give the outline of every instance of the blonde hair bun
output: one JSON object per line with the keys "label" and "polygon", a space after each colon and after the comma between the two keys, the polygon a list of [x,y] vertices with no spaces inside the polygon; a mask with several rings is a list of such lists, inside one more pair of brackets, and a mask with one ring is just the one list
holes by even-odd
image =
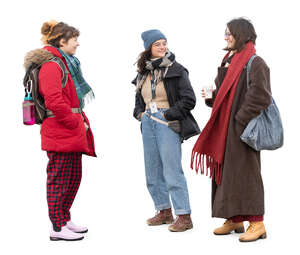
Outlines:
{"label": "blonde hair bun", "polygon": [[43,35],[41,39],[44,45],[47,45],[48,44],[48,40],[51,35],[52,32],[54,27],[59,23],[55,20],[52,20],[48,22],[44,22],[42,26],[41,31],[42,35]]}
{"label": "blonde hair bun", "polygon": [[52,20],[48,22],[44,22],[42,26],[41,31],[42,35],[49,35],[52,31],[54,27],[54,26],[58,24],[58,22],[54,20]]}

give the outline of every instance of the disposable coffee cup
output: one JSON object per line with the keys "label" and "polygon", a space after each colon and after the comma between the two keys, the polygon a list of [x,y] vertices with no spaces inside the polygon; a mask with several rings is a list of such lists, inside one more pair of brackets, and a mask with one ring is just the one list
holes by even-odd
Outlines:
{"label": "disposable coffee cup", "polygon": [[212,93],[214,89],[214,87],[212,84],[211,86],[207,86],[203,88],[205,93],[205,98],[208,99],[212,99]]}

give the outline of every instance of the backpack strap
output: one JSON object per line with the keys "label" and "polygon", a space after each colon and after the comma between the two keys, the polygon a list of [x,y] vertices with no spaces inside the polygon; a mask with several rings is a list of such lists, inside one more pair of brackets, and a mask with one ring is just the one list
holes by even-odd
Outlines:
{"label": "backpack strap", "polygon": [[52,59],[45,62],[45,63],[48,62],[53,62],[58,64],[61,69],[63,74],[62,81],[62,88],[65,88],[68,78],[68,74],[69,72],[66,67],[63,61],[58,57],[53,57]]}
{"label": "backpack strap", "polygon": [[250,73],[251,65],[254,59],[257,55],[255,53],[250,59],[247,65],[247,86],[248,90],[250,86],[249,81],[250,83]]}

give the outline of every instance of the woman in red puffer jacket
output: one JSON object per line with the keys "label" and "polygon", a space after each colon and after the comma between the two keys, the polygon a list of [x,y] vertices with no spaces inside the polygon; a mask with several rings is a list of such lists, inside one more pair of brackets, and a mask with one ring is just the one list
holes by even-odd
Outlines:
{"label": "woman in red puffer jacket", "polygon": [[[26,61],[37,63],[38,62],[42,63],[54,57],[60,58],[63,62],[67,70],[67,80],[65,88],[62,84],[63,71],[57,63],[49,61],[43,64],[39,73],[39,91],[44,100],[46,108],[49,113],[47,118],[42,123],[41,130],[42,150],[46,151],[49,158],[49,162],[47,168],[47,198],[49,210],[49,216],[53,226],[50,233],[50,240],[81,240],[84,236],[81,234],[87,232],[87,228],[78,226],[71,221],[70,210],[80,184],[82,172],[82,167],[81,162],[83,154],[95,156],[94,141],[93,136],[88,119],[82,110],[87,99],[94,96],[93,92],[82,76],[80,67],[80,63],[74,55],[79,44],[77,41],[79,34],[78,30],[62,22],[50,21],[43,24],[41,31],[43,35],[42,41],[46,46],[42,49],[36,50],[27,55]],[[27,58],[29,54],[32,58]]]}

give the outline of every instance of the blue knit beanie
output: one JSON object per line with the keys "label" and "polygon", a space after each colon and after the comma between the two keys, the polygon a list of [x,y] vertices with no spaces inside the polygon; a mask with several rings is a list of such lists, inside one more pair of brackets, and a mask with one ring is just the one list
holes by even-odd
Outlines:
{"label": "blue knit beanie", "polygon": [[159,30],[153,29],[154,30],[150,30],[144,31],[141,35],[142,40],[143,38],[144,44],[145,49],[148,49],[154,42],[158,40],[163,39],[167,40],[167,39],[163,33]]}

